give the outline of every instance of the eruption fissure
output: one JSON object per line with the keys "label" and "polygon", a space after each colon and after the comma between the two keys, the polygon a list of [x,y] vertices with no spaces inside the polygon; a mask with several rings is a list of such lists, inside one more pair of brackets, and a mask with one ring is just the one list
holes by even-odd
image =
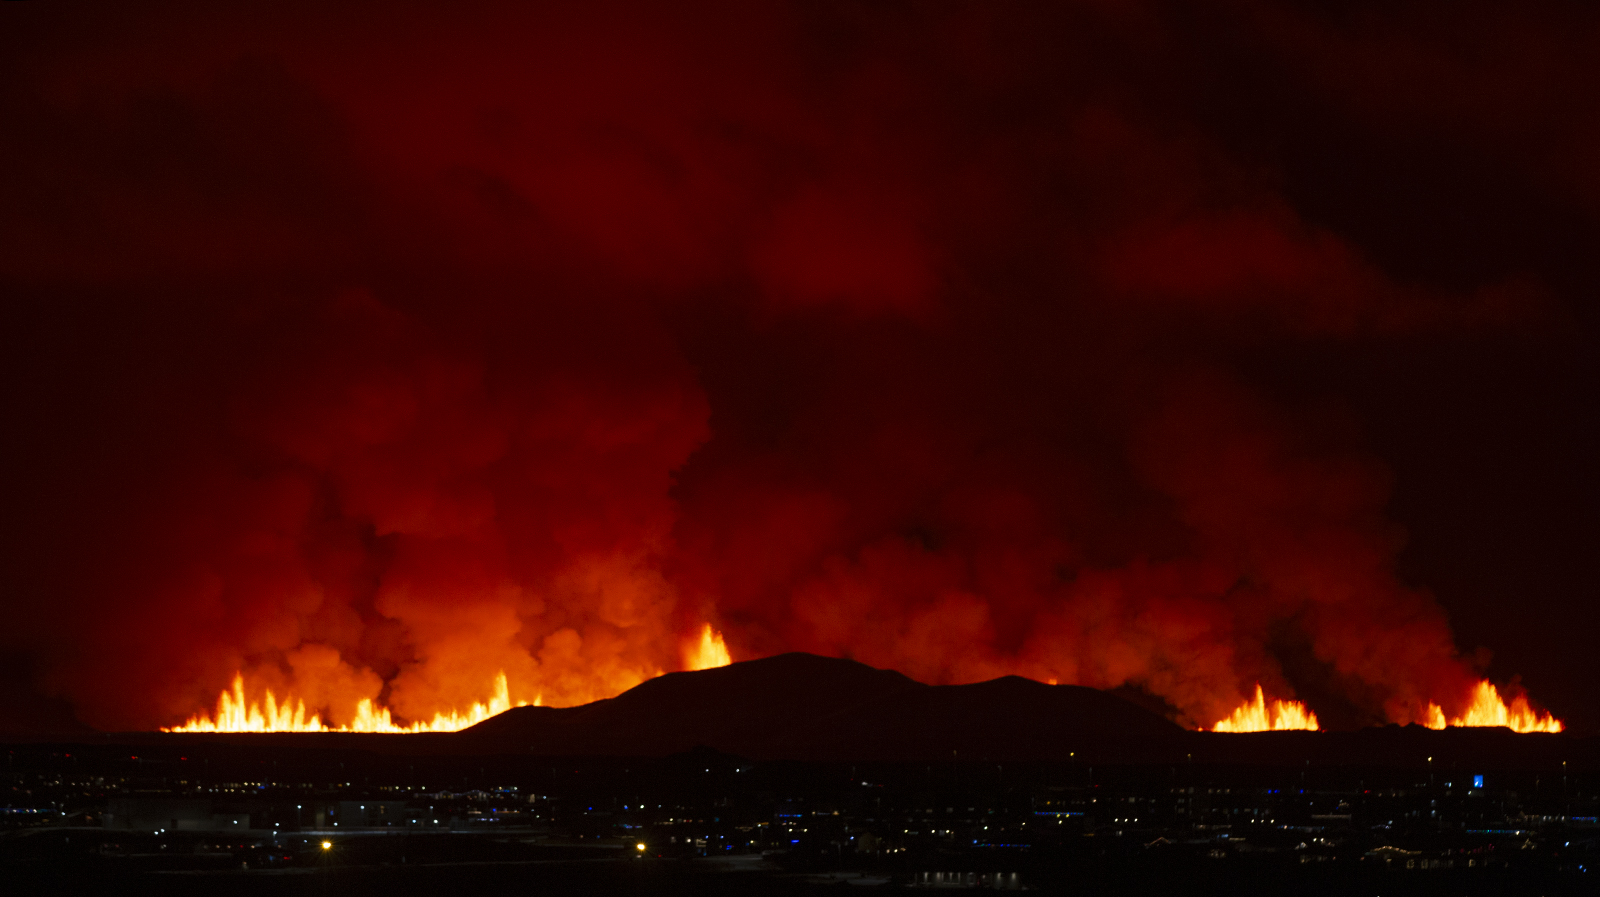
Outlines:
{"label": "eruption fissure", "polygon": [[[1505,727],[1519,733],[1560,733],[1565,725],[1548,712],[1542,714],[1534,710],[1525,695],[1516,695],[1509,705],[1502,699],[1497,688],[1487,680],[1482,680],[1473,688],[1471,701],[1463,714],[1447,719],[1444,711],[1438,704],[1430,702],[1420,723],[1432,729],[1451,727]],[[1210,730],[1218,732],[1251,732],[1319,729],[1318,717],[1302,702],[1291,700],[1266,700],[1261,684],[1257,684],[1254,697],[1239,706],[1226,718],[1215,723]]]}
{"label": "eruption fissure", "polygon": [[1434,729],[1453,727],[1506,727],[1520,733],[1542,732],[1557,733],[1564,731],[1565,725],[1548,712],[1540,713],[1534,710],[1525,695],[1515,695],[1509,705],[1502,699],[1497,688],[1487,680],[1483,680],[1474,687],[1470,704],[1462,714],[1447,721],[1443,710],[1439,705],[1430,703],[1423,724]]}
{"label": "eruption fissure", "polygon": [[449,710],[436,713],[432,718],[401,725],[394,723],[390,709],[376,706],[371,698],[362,698],[357,703],[354,717],[348,724],[333,726],[323,723],[317,714],[307,717],[303,700],[290,697],[279,705],[272,690],[266,690],[263,701],[246,701],[243,673],[235,675],[231,689],[220,694],[214,717],[197,714],[181,725],[160,729],[165,732],[335,732],[397,734],[460,731],[516,706],[541,705],[540,697],[531,702],[511,701],[506,674],[502,672],[495,677],[493,694],[487,702],[472,703],[465,711]]}
{"label": "eruption fissure", "polygon": [[[196,714],[181,724],[160,729],[166,732],[342,732],[396,734],[460,731],[514,707],[543,705],[542,694],[531,701],[512,701],[507,675],[502,671],[495,675],[491,697],[485,702],[474,702],[464,711],[453,709],[436,712],[430,719],[413,721],[405,726],[394,722],[391,710],[364,696],[356,701],[353,719],[342,725],[328,725],[315,713],[308,715],[304,700],[290,696],[280,703],[271,689],[266,689],[263,698],[257,701],[247,701],[243,673],[236,673],[231,688],[220,693],[214,715]],[[701,629],[697,638],[686,643],[683,651],[684,669],[698,671],[730,665],[732,658],[722,634],[707,623]],[[600,697],[612,696],[601,691]]]}
{"label": "eruption fissure", "polygon": [[1302,702],[1276,699],[1267,702],[1261,685],[1257,683],[1253,700],[1249,700],[1234,710],[1228,718],[1218,721],[1211,729],[1217,732],[1246,732],[1296,730],[1317,730],[1319,726],[1316,716]]}

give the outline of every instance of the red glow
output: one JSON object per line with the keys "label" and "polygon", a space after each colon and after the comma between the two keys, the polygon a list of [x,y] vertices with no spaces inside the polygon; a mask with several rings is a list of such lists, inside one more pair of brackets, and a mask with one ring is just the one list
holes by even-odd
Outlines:
{"label": "red glow", "polygon": [[[441,732],[520,704],[568,706],[609,697],[660,674],[796,650],[848,657],[937,684],[1019,675],[1053,683],[1145,689],[1192,727],[1317,728],[1316,708],[1257,692],[1240,707],[1240,682],[1289,683],[1277,654],[1288,632],[1320,679],[1369,719],[1559,731],[1561,722],[1484,684],[1433,595],[1396,577],[1401,540],[1389,512],[1393,472],[1341,399],[1300,399],[1270,359],[1405,352],[1419,333],[1491,339],[1534,304],[1518,280],[1455,291],[1394,274],[1353,233],[1297,208],[1286,178],[1177,97],[1213,95],[1171,75],[1163,45],[1184,29],[1108,4],[889,6],[694,2],[478,4],[445,15],[400,3],[390,15],[336,4],[303,29],[223,3],[186,17],[84,27],[54,3],[8,37],[20,47],[6,111],[0,282],[17,295],[14,442],[3,583],[22,603],[8,636],[27,649],[29,686],[102,730]],[[1259,24],[1255,39],[1307,44],[1311,69],[1347,55],[1329,34]],[[1382,113],[1352,99],[1352,119]]]}

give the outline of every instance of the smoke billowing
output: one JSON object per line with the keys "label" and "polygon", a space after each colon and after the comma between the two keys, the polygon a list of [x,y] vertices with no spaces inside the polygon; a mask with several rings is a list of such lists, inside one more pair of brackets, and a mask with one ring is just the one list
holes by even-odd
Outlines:
{"label": "smoke billowing", "polygon": [[[1492,104],[1436,107],[1456,86],[1452,44],[1414,52],[1418,22],[1378,30],[1245,4],[1206,20],[1162,4],[475,4],[463,9],[275,4],[80,13],[37,5],[7,15],[0,171],[0,280],[6,292],[6,643],[35,693],[65,699],[82,722],[109,730],[170,724],[208,706],[236,671],[344,722],[366,696],[411,719],[483,699],[502,670],[515,699],[565,705],[607,696],[682,663],[683,643],[710,621],[739,658],[795,649],[853,658],[938,683],[1008,675],[1149,691],[1192,723],[1221,718],[1261,681],[1275,695],[1309,694],[1354,721],[1419,720],[1427,701],[1459,705],[1477,675],[1434,597],[1394,573],[1405,534],[1386,514],[1392,477],[1346,403],[1291,397],[1272,360],[1398,346],[1432,334],[1513,332],[1549,315],[1545,288],[1523,271],[1488,272],[1455,285],[1414,276],[1297,208],[1270,156],[1272,121],[1239,121],[1217,72],[1252,61],[1380,131],[1425,114],[1516,157]],[[1528,166],[1592,202],[1592,172],[1560,134]],[[1380,48],[1365,66],[1342,66],[1348,42]],[[1519,19],[1530,40],[1560,33]]]}

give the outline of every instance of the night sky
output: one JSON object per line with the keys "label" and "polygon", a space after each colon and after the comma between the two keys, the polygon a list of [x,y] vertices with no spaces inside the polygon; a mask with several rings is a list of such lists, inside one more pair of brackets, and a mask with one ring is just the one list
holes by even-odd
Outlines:
{"label": "night sky", "polygon": [[1411,721],[1429,700],[1450,708],[1481,675],[1588,732],[1600,728],[1596,328],[1600,326],[1600,11],[1581,3],[891,3],[301,4],[3,5],[0,34],[0,732],[151,729],[208,709],[236,672],[338,718],[361,695],[411,719],[481,699],[499,671],[519,700],[579,704],[682,666],[682,645],[710,622],[739,660],[795,649],[853,658],[930,682],[972,682],[1010,673],[1134,692],[1186,724],[1210,724],[1255,689],[1307,701],[1330,728]]}

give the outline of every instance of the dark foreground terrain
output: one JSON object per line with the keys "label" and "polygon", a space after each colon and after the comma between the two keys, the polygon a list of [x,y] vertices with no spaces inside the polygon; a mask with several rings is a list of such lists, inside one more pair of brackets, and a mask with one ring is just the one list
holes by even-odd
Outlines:
{"label": "dark foreground terrain", "polygon": [[125,734],[10,743],[0,786],[0,877],[5,893],[332,894],[769,894],[978,888],[1076,894],[1543,895],[1600,893],[1600,770],[1593,738],[1389,727],[1342,733],[1195,734],[1112,695],[1014,680],[938,689],[848,662],[792,656],[657,680],[610,701],[560,711],[516,710],[463,733],[435,736]]}
{"label": "dark foreground terrain", "polygon": [[[897,893],[988,888],[989,876],[966,875],[967,883],[917,883],[854,874],[802,876],[761,872],[716,871],[702,864],[657,865],[616,863],[609,865],[495,865],[355,868],[297,873],[150,873],[116,876],[88,873],[7,877],[20,893],[129,893],[261,895],[373,895],[446,894],[466,892],[565,895],[751,895]],[[1198,895],[1267,894],[1344,895],[1591,895],[1594,885],[1550,873],[1476,873],[1449,871],[1406,877],[1360,869],[1287,870],[1263,864],[1247,869],[1174,864],[1158,869],[1099,867],[1083,870],[1063,870],[1048,879],[1036,877],[1019,887],[1043,893],[1131,895],[1163,894]]]}
{"label": "dark foreground terrain", "polygon": [[32,745],[8,749],[8,831],[0,835],[0,873],[8,893],[437,894],[454,890],[556,894],[768,894],[978,888],[1081,894],[1594,894],[1600,853],[1600,784],[1591,773],[1521,770],[1300,765],[849,764],[751,761],[705,750],[654,759],[446,758],[396,766],[353,753],[325,752],[311,756],[222,745],[201,754],[129,754],[115,747]]}

